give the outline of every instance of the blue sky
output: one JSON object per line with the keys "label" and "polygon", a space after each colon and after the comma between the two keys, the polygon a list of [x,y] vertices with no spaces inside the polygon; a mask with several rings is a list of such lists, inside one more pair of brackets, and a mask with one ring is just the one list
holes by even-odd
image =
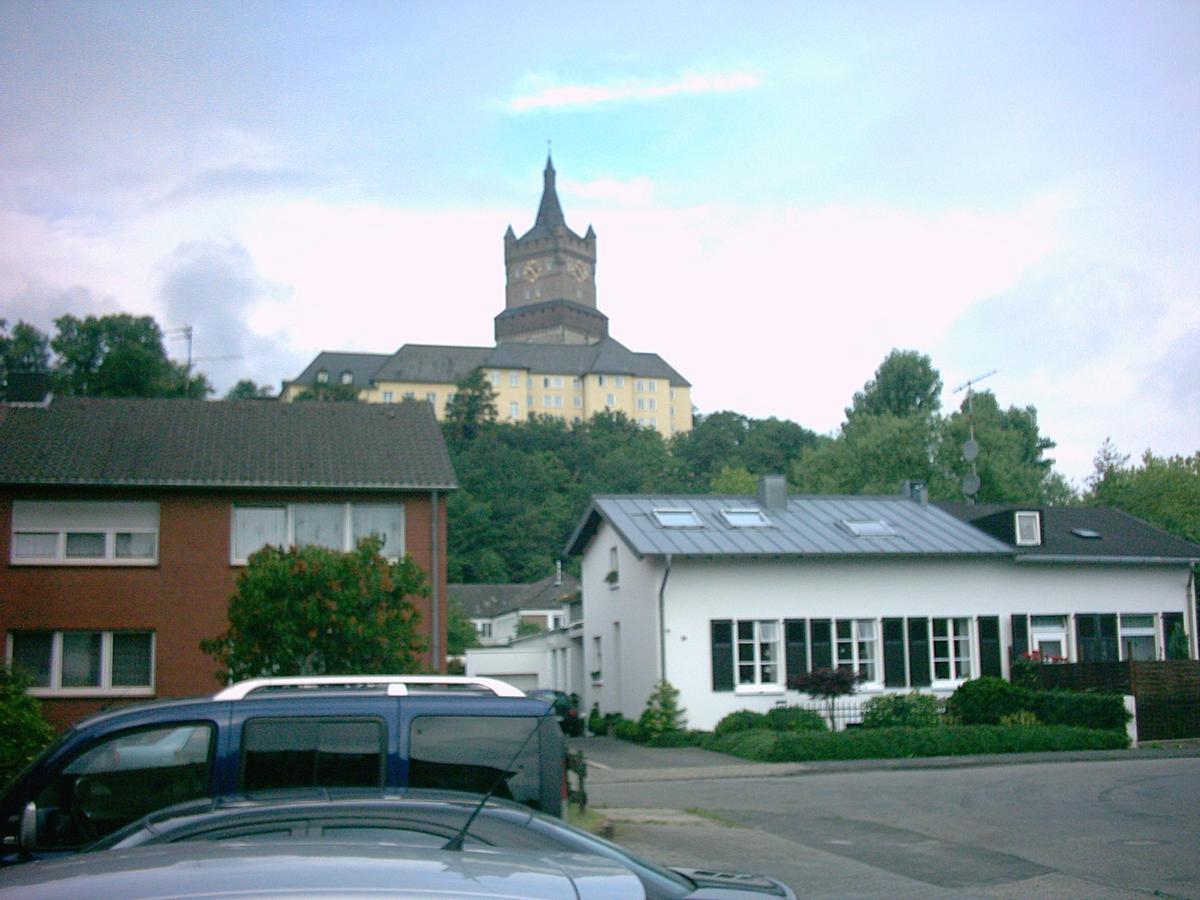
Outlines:
{"label": "blue sky", "polygon": [[1200,5],[1192,2],[972,3],[122,3],[0,2],[0,288],[0,316],[49,326],[62,313],[150,312],[167,328],[192,324],[199,364],[222,390],[242,376],[273,384],[294,376],[319,349],[388,352],[405,343],[488,344],[503,301],[502,233],[531,227],[549,139],[569,225],[598,232],[598,295],[614,336],[633,349],[658,352],[692,382],[697,409],[789,418],[823,433],[836,428],[851,397],[893,346],[929,353],[946,382],[945,406],[962,401],[949,388],[985,371],[1002,405],[1035,406],[1061,472],[1080,482],[1106,436],[1125,452],[1196,453],[1200,440]]}

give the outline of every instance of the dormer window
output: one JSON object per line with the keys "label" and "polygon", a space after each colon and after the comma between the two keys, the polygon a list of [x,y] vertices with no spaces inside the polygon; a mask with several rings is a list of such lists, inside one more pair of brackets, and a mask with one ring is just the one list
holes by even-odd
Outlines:
{"label": "dormer window", "polygon": [[722,509],[721,515],[728,525],[735,528],[754,527],[769,527],[771,523],[759,508],[753,507],[742,507],[738,508]]}
{"label": "dormer window", "polygon": [[1041,544],[1040,521],[1040,514],[1036,511],[1017,511],[1015,515],[1015,542],[1017,546],[1037,546]]}
{"label": "dormer window", "polygon": [[329,374],[327,370],[321,369],[316,374],[316,384],[327,384],[329,380]]}
{"label": "dormer window", "polygon": [[841,525],[854,536],[872,538],[895,536],[896,532],[890,524],[881,520],[842,520]]}
{"label": "dormer window", "polygon": [[347,370],[342,372],[340,378],[340,383],[344,385],[349,385],[353,383],[354,378],[353,373]]}
{"label": "dormer window", "polygon": [[653,515],[659,526],[663,528],[692,528],[701,527],[702,523],[695,511],[689,508],[654,508]]}

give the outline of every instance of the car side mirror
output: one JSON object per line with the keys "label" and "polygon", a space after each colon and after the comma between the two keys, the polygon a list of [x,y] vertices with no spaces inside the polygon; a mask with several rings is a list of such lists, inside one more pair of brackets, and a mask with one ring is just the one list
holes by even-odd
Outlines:
{"label": "car side mirror", "polygon": [[18,839],[19,848],[25,853],[29,853],[36,849],[37,841],[38,810],[35,802],[30,801],[25,806],[21,814],[19,822]]}

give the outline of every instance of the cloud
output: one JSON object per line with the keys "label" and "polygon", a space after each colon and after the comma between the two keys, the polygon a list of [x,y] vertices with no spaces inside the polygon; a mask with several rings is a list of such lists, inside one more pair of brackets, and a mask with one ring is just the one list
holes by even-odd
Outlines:
{"label": "cloud", "polygon": [[685,73],[672,80],[658,83],[639,79],[624,79],[605,83],[589,84],[582,83],[560,84],[553,78],[535,75],[507,105],[510,111],[521,113],[540,110],[559,110],[577,108],[588,108],[615,103],[656,101],[682,95],[722,94],[750,90],[760,86],[763,77],[752,71],[734,71],[725,73]]}
{"label": "cloud", "polygon": [[653,183],[647,176],[626,180],[608,178],[580,181],[559,177],[558,184],[561,193],[587,201],[600,201],[622,206],[647,206],[653,197]]}

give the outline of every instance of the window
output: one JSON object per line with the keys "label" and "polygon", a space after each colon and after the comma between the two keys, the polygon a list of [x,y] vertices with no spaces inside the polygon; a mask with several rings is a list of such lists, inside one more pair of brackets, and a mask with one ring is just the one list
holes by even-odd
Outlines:
{"label": "window", "polygon": [[702,527],[702,522],[696,512],[689,508],[654,508],[653,515],[659,526],[665,528],[677,528]]}
{"label": "window", "polygon": [[616,375],[615,378],[615,386],[619,388],[624,387],[625,380],[623,375]]}
{"label": "window", "polygon": [[896,532],[889,523],[879,520],[842,520],[841,525],[855,537],[885,537],[894,536]]}
{"label": "window", "polygon": [[1050,661],[1062,661],[1068,659],[1067,630],[1067,617],[1063,615],[1032,615],[1030,619],[1030,650],[1036,652],[1044,659]]}
{"label": "window", "polygon": [[600,386],[606,386],[607,382],[607,376],[600,373],[597,377],[597,384]]}
{"label": "window", "polygon": [[656,398],[648,398],[647,404],[647,408],[652,411],[657,409],[657,403]]}
{"label": "window", "polygon": [[863,680],[869,682],[877,681],[876,621],[865,620],[836,620],[836,666],[840,669],[847,669],[859,673]]}
{"label": "window", "polygon": [[1120,656],[1122,660],[1151,661],[1157,659],[1155,618],[1153,614],[1120,615],[1119,625],[1120,629]]}
{"label": "window", "polygon": [[582,380],[578,377],[573,377],[571,385],[572,389],[577,390],[582,389]]}
{"label": "window", "polygon": [[639,379],[635,381],[635,392],[645,392],[645,382]]}
{"label": "window", "polygon": [[490,382],[493,386],[498,386],[501,379],[501,375],[499,370],[491,370],[488,377]]}
{"label": "window", "polygon": [[403,399],[410,400],[415,399],[415,393],[411,391],[406,391],[403,395]]}
{"label": "window", "polygon": [[1035,511],[1020,511],[1015,513],[1015,522],[1016,544],[1020,546],[1036,546],[1041,544],[1040,525],[1040,514]]}
{"label": "window", "polygon": [[509,385],[515,387],[520,386],[520,373],[517,371],[510,371],[509,376]]}
{"label": "window", "polygon": [[323,369],[317,371],[315,380],[317,384],[327,384],[329,380],[329,372]]}
{"label": "window", "polygon": [[394,402],[394,391],[383,391],[383,402],[388,403]]}
{"label": "window", "polygon": [[381,554],[390,559],[399,559],[404,553],[404,506],[399,504],[378,504],[313,503],[255,507],[234,507],[233,514],[232,563],[243,565],[252,553],[268,545],[285,547],[292,546],[316,545],[343,551],[352,550],[362,538],[376,533],[382,540]]}
{"label": "window", "polygon": [[783,682],[780,646],[780,626],[778,620],[739,620],[736,624],[736,657],[737,685],[742,686],[781,686]]}
{"label": "window", "polygon": [[50,501],[13,501],[11,563],[19,565],[153,565],[157,563],[159,521],[159,504],[150,502]]}
{"label": "window", "polygon": [[519,418],[520,412],[520,406],[519,401],[510,401],[509,408],[509,416],[511,419],[515,419]]}
{"label": "window", "polygon": [[563,380],[562,376],[547,376],[543,378],[543,387],[548,388],[562,388],[563,384]]}
{"label": "window", "polygon": [[437,392],[426,392],[426,400],[430,403],[436,406],[437,400]]}
{"label": "window", "polygon": [[591,673],[592,682],[597,683],[602,679],[603,669],[602,642],[601,636],[593,636],[592,641],[592,651],[593,669]]}
{"label": "window", "polygon": [[476,633],[481,637],[490,638],[493,634],[493,623],[490,621],[475,621],[475,627]]}
{"label": "window", "polygon": [[153,693],[154,636],[152,632],[99,631],[10,632],[7,659],[10,665],[24,669],[32,678],[31,693],[39,695],[99,696],[109,694],[145,696]]}
{"label": "window", "polygon": [[545,395],[543,399],[544,401],[544,406],[548,408],[563,408],[563,397],[560,395]]}
{"label": "window", "polygon": [[644,398],[638,397],[636,400],[636,408],[639,410],[644,410],[646,407],[646,402]]}
{"label": "window", "polygon": [[615,405],[616,402],[614,394],[607,394],[606,399],[606,405],[610,407]]}
{"label": "window", "polygon": [[340,384],[347,385],[353,384],[354,378],[353,373],[347,370],[342,372],[340,376]]}
{"label": "window", "polygon": [[[410,754],[408,783],[410,787],[466,791],[479,795],[491,790],[501,781],[495,795],[537,808],[541,808],[541,743],[537,738],[526,740],[539,727],[538,719],[525,716],[467,716],[438,715],[416,717],[413,721],[409,738]],[[513,747],[523,747],[514,761]]]}
{"label": "window", "polygon": [[574,408],[582,408],[582,398],[578,395],[574,395],[572,398]]}
{"label": "window", "polygon": [[610,587],[614,588],[618,585],[619,579],[619,557],[617,547],[610,547],[609,560],[609,570],[605,578]]}
{"label": "window", "polygon": [[932,622],[934,678],[940,680],[954,680],[969,679],[971,675],[971,649],[970,620],[966,618],[934,618]]}
{"label": "window", "polygon": [[177,722],[169,725],[117,733],[91,745],[62,768],[57,776],[34,798],[40,815],[54,826],[39,830],[39,849],[62,849],[82,847],[163,806],[165,796],[174,804],[211,794],[210,773],[214,726],[206,722]]}
{"label": "window", "polygon": [[652,380],[648,380],[646,383],[646,390],[652,393],[656,392],[656,381]]}
{"label": "window", "polygon": [[765,527],[770,525],[769,521],[759,508],[753,507],[745,508],[731,508],[722,510],[721,515],[728,525],[735,528],[746,527]]}
{"label": "window", "polygon": [[246,791],[319,786],[328,787],[382,787],[386,742],[386,726],[381,720],[371,718],[328,719],[291,717],[284,719],[250,719],[243,728],[241,788]]}

